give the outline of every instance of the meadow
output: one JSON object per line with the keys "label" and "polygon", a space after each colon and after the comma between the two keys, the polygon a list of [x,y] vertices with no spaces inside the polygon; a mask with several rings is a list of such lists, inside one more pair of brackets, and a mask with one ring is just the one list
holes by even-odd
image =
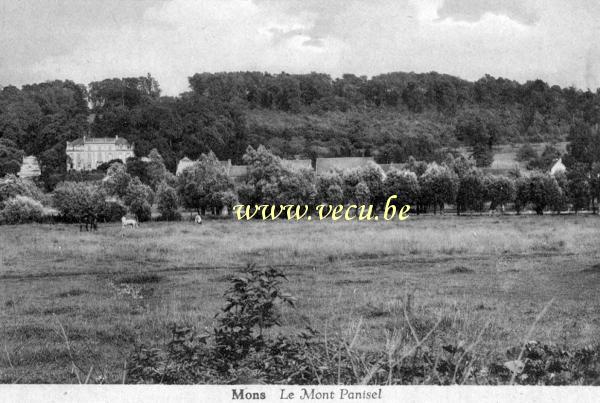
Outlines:
{"label": "meadow", "polygon": [[[477,354],[498,356],[527,337],[544,342],[576,347],[600,343],[600,245],[599,216],[412,216],[405,222],[280,222],[209,220],[198,226],[191,222],[142,224],[139,229],[122,231],[120,225],[101,224],[97,233],[86,233],[71,225],[24,225],[0,227],[0,383],[76,382],[71,362],[90,370],[91,382],[121,382],[127,359],[137,344],[161,344],[171,336],[169,326],[174,323],[192,325],[200,331],[211,332],[216,312],[224,305],[223,295],[229,276],[249,264],[280,267],[290,280],[283,287],[297,298],[296,308],[284,307],[282,327],[273,331],[291,334],[310,326],[323,332],[351,338],[357,349],[370,350],[385,347],[391,332],[405,321],[403,307],[410,301],[414,329],[422,336],[439,321],[443,324],[435,335],[437,342],[476,344]],[[536,318],[551,299],[552,304],[528,335]]]}

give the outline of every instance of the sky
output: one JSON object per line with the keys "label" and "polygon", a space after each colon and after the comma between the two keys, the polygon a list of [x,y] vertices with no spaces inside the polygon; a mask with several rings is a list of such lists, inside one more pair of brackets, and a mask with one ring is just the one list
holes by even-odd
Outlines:
{"label": "sky", "polygon": [[455,75],[470,80],[476,80],[486,74],[524,81],[540,78],[554,85],[596,89],[600,85],[600,3],[596,0],[226,0],[0,0],[0,86],[24,84],[56,79],[69,79],[84,84],[104,78],[153,75],[159,82],[164,95],[174,95],[189,90],[187,78],[198,72],[247,71],[306,73],[313,71],[329,73],[334,77],[347,73],[370,76],[393,71],[437,72]]}

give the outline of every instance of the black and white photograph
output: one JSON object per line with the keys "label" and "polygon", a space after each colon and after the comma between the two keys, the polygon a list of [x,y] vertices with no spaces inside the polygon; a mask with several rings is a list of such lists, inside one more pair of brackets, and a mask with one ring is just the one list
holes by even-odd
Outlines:
{"label": "black and white photograph", "polygon": [[66,401],[330,401],[378,402],[447,401],[599,401],[600,381],[600,2],[591,0],[0,0],[0,396],[12,399]]}

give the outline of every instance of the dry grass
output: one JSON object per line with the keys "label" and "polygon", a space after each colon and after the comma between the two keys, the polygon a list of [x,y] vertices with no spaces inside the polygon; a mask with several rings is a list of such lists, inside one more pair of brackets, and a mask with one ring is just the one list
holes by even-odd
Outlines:
{"label": "dry grass", "polygon": [[93,365],[90,382],[120,382],[125,358],[136,342],[158,342],[169,335],[167,325],[173,321],[211,328],[229,273],[249,262],[283,267],[291,282],[286,286],[298,299],[298,310],[285,310],[283,331],[295,332],[309,323],[322,331],[343,333],[362,349],[386,348],[395,329],[406,326],[402,300],[413,293],[411,324],[417,338],[423,338],[439,320],[436,338],[473,344],[484,354],[497,354],[510,346],[519,345],[546,302],[555,297],[553,306],[536,326],[533,339],[579,346],[599,341],[600,319],[599,271],[587,269],[598,263],[598,217],[454,217],[413,217],[404,223],[258,222],[209,221],[200,227],[187,223],[152,223],[120,236],[120,226],[104,226],[96,233],[80,233],[76,227],[39,225],[1,227],[0,237],[0,382],[77,382],[58,320],[64,327],[75,363],[86,371]]}

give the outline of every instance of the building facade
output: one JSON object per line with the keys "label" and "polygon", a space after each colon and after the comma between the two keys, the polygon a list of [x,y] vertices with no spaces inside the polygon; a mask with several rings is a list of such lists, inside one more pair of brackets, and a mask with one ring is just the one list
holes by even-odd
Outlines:
{"label": "building facade", "polygon": [[73,170],[80,171],[93,170],[103,163],[118,159],[124,162],[129,158],[134,156],[134,145],[129,143],[126,139],[116,136],[113,138],[93,138],[84,136],[82,139],[78,139],[71,142],[67,142],[66,153],[68,157],[67,170]]}
{"label": "building facade", "polygon": [[23,158],[23,162],[19,171],[18,176],[21,178],[31,178],[40,177],[41,173],[40,167],[37,158],[34,156],[27,156]]}

